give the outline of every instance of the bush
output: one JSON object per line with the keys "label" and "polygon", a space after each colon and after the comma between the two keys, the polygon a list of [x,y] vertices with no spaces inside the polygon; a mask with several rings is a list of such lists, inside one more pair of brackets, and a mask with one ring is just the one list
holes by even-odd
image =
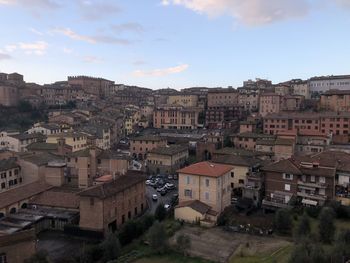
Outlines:
{"label": "bush", "polygon": [[343,218],[345,219],[350,218],[350,208],[346,206],[341,205],[341,203],[337,201],[331,201],[326,205],[329,207],[333,209],[337,218]]}
{"label": "bush", "polygon": [[295,228],[294,235],[295,239],[298,239],[309,236],[310,232],[311,232],[310,221],[308,216],[305,212],[300,218],[298,223],[296,227]]}
{"label": "bush", "polygon": [[318,218],[319,215],[321,210],[321,207],[317,206],[318,207],[307,207],[306,206],[305,211],[310,217],[314,218]]}
{"label": "bush", "polygon": [[155,216],[154,216],[156,220],[161,221],[163,221],[166,217],[167,213],[165,207],[164,209],[164,204],[160,203],[157,207],[155,211]]}
{"label": "bush", "polygon": [[108,233],[105,239],[101,244],[101,248],[103,253],[103,261],[106,262],[111,260],[116,259],[120,256],[120,252],[121,248],[120,243],[117,237],[114,233]]}
{"label": "bush", "polygon": [[277,232],[281,233],[282,234],[289,234],[292,228],[292,220],[290,211],[287,209],[280,209],[276,212],[274,220],[274,226]]}
{"label": "bush", "polygon": [[334,213],[333,209],[328,207],[324,207],[321,212],[319,218],[319,236],[321,241],[325,243],[331,243],[333,240],[336,228],[335,229],[334,220]]}
{"label": "bush", "polygon": [[148,216],[143,217],[140,219],[127,221],[123,227],[120,230],[118,235],[121,245],[124,246],[128,244],[133,240],[136,238],[140,237],[142,235],[152,226],[154,221],[154,217],[152,216],[146,215]]}
{"label": "bush", "polygon": [[164,253],[167,249],[167,237],[165,229],[163,224],[157,221],[153,224],[153,225],[149,230],[148,236],[151,248],[154,250],[158,253]]}
{"label": "bush", "polygon": [[186,256],[186,253],[189,248],[190,250],[191,244],[191,240],[189,236],[182,234],[181,234],[177,236],[176,241],[177,246],[180,251]]}

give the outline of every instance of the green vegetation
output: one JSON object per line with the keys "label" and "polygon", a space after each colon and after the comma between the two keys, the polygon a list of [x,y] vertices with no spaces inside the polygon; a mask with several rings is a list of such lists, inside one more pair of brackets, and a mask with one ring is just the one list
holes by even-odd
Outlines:
{"label": "green vegetation", "polygon": [[167,212],[165,208],[164,209],[164,205],[163,203],[159,203],[157,207],[156,206],[155,215],[155,219],[159,221],[163,221],[166,217],[167,216]]}
{"label": "green vegetation", "polygon": [[281,234],[288,234],[290,233],[293,226],[292,221],[291,213],[290,210],[286,209],[280,209],[276,212],[274,220],[274,226],[277,232]]}
{"label": "green vegetation", "polygon": [[134,263],[211,263],[213,262],[202,259],[189,257],[186,257],[180,254],[174,252],[170,252],[165,255],[155,255],[147,256],[147,258],[142,258],[133,262]]}

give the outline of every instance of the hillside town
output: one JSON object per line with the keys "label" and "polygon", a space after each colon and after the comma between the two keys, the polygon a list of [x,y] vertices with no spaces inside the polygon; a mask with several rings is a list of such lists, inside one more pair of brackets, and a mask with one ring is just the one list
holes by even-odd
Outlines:
{"label": "hillside town", "polygon": [[[127,222],[157,215],[162,208],[169,219],[187,225],[195,225],[211,231],[221,225],[223,216],[227,222],[227,209],[245,217],[248,226],[254,225],[248,220],[256,215],[269,218],[282,209],[316,209],[336,204],[349,212],[350,204],[350,75],[335,75],[312,77],[306,80],[294,79],[279,83],[264,79],[247,80],[239,87],[218,88],[194,87],[177,90],[169,88],[156,90],[116,83],[107,79],[85,76],[70,76],[66,79],[43,85],[25,82],[25,77],[17,73],[0,73],[0,111],[3,116],[16,112],[39,111],[43,119],[37,118],[23,126],[13,122],[1,123],[0,140],[0,262],[22,262],[36,254],[40,246],[46,246],[39,235],[46,233],[99,240],[123,229]],[[67,253],[63,250],[51,259],[55,262],[66,262],[61,258]],[[226,258],[217,256],[217,262],[228,262]],[[272,232],[273,226],[268,226],[266,232]],[[209,254],[205,259],[215,261]],[[266,231],[260,226],[260,233]]]}

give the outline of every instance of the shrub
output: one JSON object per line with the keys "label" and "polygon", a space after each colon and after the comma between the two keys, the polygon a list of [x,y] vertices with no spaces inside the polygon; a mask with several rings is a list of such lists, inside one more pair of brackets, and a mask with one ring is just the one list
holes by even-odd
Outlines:
{"label": "shrub", "polygon": [[308,216],[305,212],[300,218],[298,223],[296,227],[294,232],[294,236],[296,239],[300,239],[300,238],[309,236],[310,232],[311,232],[310,221]]}
{"label": "shrub", "polygon": [[290,211],[287,209],[280,209],[276,212],[274,220],[274,226],[277,232],[281,233],[282,234],[289,234],[292,228],[292,220]]}
{"label": "shrub", "polygon": [[163,224],[157,221],[153,224],[153,225],[149,230],[148,236],[151,248],[154,250],[159,253],[164,253],[166,250],[168,246],[167,245],[167,237],[165,229]]}
{"label": "shrub", "polygon": [[319,236],[321,241],[325,243],[331,243],[334,237],[335,232],[334,217],[334,213],[333,209],[328,207],[324,207],[321,212],[319,218]]}
{"label": "shrub", "polygon": [[157,207],[155,211],[155,216],[154,216],[156,220],[161,221],[163,221],[166,217],[167,213],[165,207],[164,209],[164,204],[160,203]]}

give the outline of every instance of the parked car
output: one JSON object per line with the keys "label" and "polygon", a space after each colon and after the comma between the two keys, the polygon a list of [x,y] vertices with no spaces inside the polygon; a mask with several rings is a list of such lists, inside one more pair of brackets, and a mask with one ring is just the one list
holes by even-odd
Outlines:
{"label": "parked car", "polygon": [[173,175],[169,174],[168,177],[169,180],[172,180],[173,179]]}
{"label": "parked car", "polygon": [[150,185],[151,181],[150,180],[146,180],[145,184],[146,182],[146,185]]}
{"label": "parked car", "polygon": [[168,183],[164,186],[169,190],[175,189],[175,185],[170,183]]}
{"label": "parked car", "polygon": [[174,174],[173,177],[174,180],[178,180],[178,175],[176,174]]}
{"label": "parked car", "polygon": [[149,184],[149,186],[153,186],[153,188],[156,184],[156,182],[154,181],[150,181]]}
{"label": "parked car", "polygon": [[172,205],[166,204],[165,203],[164,207],[167,211],[170,210],[171,206]]}
{"label": "parked car", "polygon": [[158,199],[158,196],[155,194],[152,195],[152,200],[155,201],[159,200]]}
{"label": "parked car", "polygon": [[167,194],[167,190],[166,189],[162,189],[160,193],[162,195],[160,196],[165,196]]}

